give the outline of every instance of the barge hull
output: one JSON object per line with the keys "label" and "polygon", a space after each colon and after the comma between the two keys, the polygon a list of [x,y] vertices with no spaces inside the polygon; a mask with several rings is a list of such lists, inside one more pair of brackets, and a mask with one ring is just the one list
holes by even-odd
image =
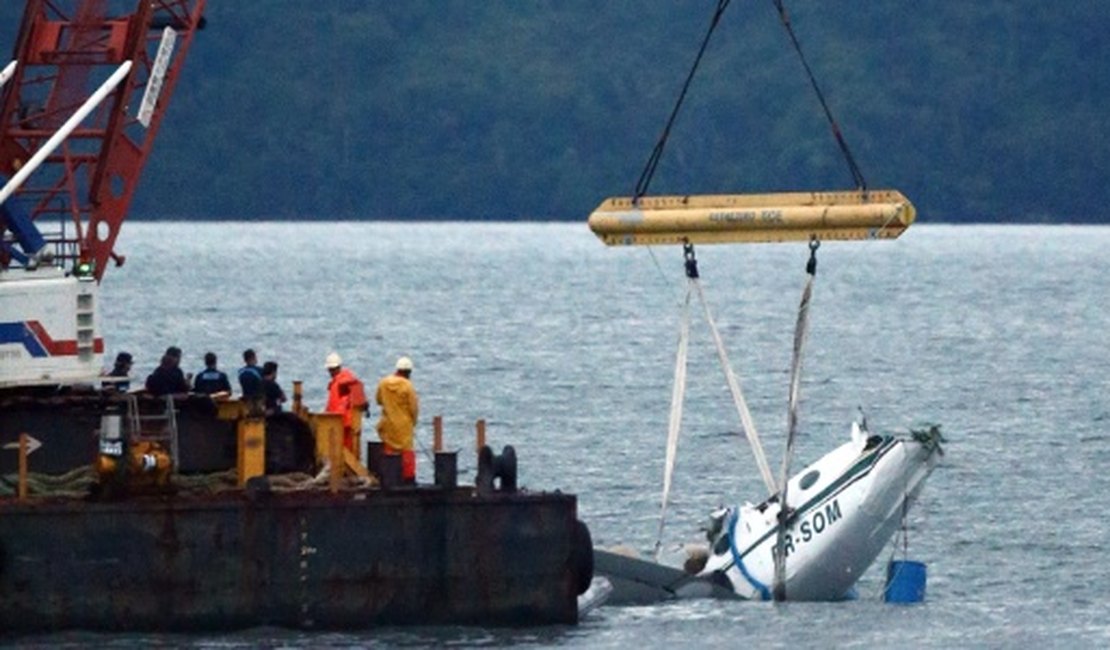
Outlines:
{"label": "barge hull", "polygon": [[148,498],[116,503],[0,501],[0,630],[16,633],[73,629],[108,631],[209,631],[269,625],[305,629],[356,629],[384,625],[432,625],[455,624],[507,625],[570,624],[577,622],[577,594],[588,581],[589,534],[576,517],[576,497],[557,493],[476,495],[472,490],[407,489],[394,492],[322,493],[251,492],[200,499]]}

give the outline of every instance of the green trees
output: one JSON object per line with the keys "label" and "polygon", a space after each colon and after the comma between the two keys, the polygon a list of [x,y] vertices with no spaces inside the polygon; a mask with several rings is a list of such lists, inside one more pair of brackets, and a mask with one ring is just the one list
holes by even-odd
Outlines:
{"label": "green trees", "polygon": [[[139,218],[581,219],[605,196],[630,193],[668,114],[716,4],[707,0],[654,3],[629,0],[370,2],[228,2],[210,1],[208,29],[198,35],[132,212]],[[795,28],[870,185],[898,187],[917,203],[922,221],[1099,221],[1110,198],[1107,149],[1110,52],[1110,13],[1094,0],[1061,5],[1030,0],[930,3],[795,0],[789,4]],[[653,193],[728,192],[845,187],[851,179],[770,3],[733,2],[714,38],[651,188]],[[21,8],[5,2],[0,15],[0,49],[10,51]]]}

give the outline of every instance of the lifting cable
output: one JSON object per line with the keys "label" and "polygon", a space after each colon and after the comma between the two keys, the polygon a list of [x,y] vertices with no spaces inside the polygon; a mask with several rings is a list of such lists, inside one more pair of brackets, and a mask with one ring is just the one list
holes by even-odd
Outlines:
{"label": "lifting cable", "polygon": [[[696,292],[704,311],[729,388],[762,477],[771,494],[777,494],[780,505],[778,535],[776,542],[774,597],[776,601],[785,600],[785,531],[791,513],[786,505],[788,476],[797,430],[797,411],[800,389],[801,358],[808,327],[808,309],[816,272],[816,252],[821,242],[814,237],[809,243],[810,255],[806,268],[808,277],[800,303],[795,332],[788,414],[788,434],[780,481],[775,482],[745,400],[700,285],[693,245],[687,242],[683,247],[688,285],[683,306],[671,408],[661,513],[655,551],[656,558],[660,549],[679,435],[686,382],[687,348],[689,333],[689,305],[692,292]],[[667,122],[638,179],[632,198],[634,207],[647,192],[679,112],[711,38],[731,0],[719,0],[700,47]],[[783,0],[772,1],[818,99],[855,184],[862,191],[866,192],[866,181],[848,146],[798,41]]]}
{"label": "lifting cable", "polygon": [[781,470],[778,494],[779,507],[778,520],[778,528],[774,558],[774,574],[773,597],[776,602],[786,601],[785,584],[785,543],[786,531],[792,511],[787,504],[787,494],[790,466],[793,456],[798,424],[798,406],[800,394],[801,363],[803,350],[808,330],[808,313],[817,267],[816,253],[821,243],[814,236],[809,243],[810,256],[806,265],[807,280],[800,301],[795,331],[791,372],[788,413],[788,432]]}
{"label": "lifting cable", "polygon": [[[716,8],[697,54],[666,124],[639,177],[632,198],[634,204],[646,194],[663,153],[665,146],[682,105],[711,38],[731,0],[718,0]],[[866,180],[851,151],[805,56],[791,22],[783,0],[771,0],[796,52],[822,108],[838,146],[848,166],[854,184],[861,190],[866,191],[867,187]]]}
{"label": "lifting cable", "polygon": [[693,245],[687,242],[684,246],[684,259],[687,282],[687,289],[682,307],[679,343],[677,352],[669,423],[660,518],[654,552],[656,560],[660,551],[679,438],[687,377],[687,355],[690,316],[689,312],[691,295],[696,292],[713,339],[724,374],[744,431],[769,494],[775,494],[778,490],[750,412],[736,376],[729,361],[726,350],[700,285],[697,261]]}
{"label": "lifting cable", "polygon": [[853,181],[860,190],[866,191],[867,187],[865,179],[852,154],[832,113],[802,50],[793,28],[787,11],[782,0],[771,0],[779,14],[780,19],[805,70],[811,85],[817,96],[839,147],[848,165]]}
{"label": "lifting cable", "polygon": [[[662,543],[662,539],[677,453],[677,447],[681,426],[687,375],[687,355],[690,319],[690,301],[693,287],[688,284],[682,308],[678,349],[676,357],[667,443],[660,518],[654,550],[654,557],[657,562]],[[695,282],[691,278],[688,283]]]}
{"label": "lifting cable", "polygon": [[718,0],[717,6],[700,48],[666,124],[641,173],[632,197],[634,206],[642,196],[646,194],[653,176],[662,156],[665,145],[689,88],[712,35],[719,23],[723,13],[729,4],[731,0]]}
{"label": "lifting cable", "polygon": [[693,245],[688,243],[683,246],[688,278],[693,273],[690,284],[695,290],[703,309],[705,318],[715,345],[719,360],[725,375],[726,381],[758,468],[770,495],[777,493],[777,488],[758,434],[735,373],[729,360],[724,344],[709,308],[697,276],[697,265]]}

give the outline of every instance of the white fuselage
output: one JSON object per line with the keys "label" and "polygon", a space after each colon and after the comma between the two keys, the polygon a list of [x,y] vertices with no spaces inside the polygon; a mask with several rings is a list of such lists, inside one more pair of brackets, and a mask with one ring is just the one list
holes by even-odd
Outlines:
{"label": "white fuselage", "polygon": [[[940,455],[938,445],[888,437],[866,436],[853,429],[853,440],[825,455],[790,479],[786,496],[791,513],[784,536],[786,597],[790,600],[837,600],[845,596],[882,550],[902,521],[904,511],[916,496]],[[739,596],[751,599],[770,599],[774,573],[774,550],[777,544],[779,505],[775,498],[761,504],[732,507],[721,513],[723,526],[714,541],[709,560],[700,575],[705,577],[724,576]]]}

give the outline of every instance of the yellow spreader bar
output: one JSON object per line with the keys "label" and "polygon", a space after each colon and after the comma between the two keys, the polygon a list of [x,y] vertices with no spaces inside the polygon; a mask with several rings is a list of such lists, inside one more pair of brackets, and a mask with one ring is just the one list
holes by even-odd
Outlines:
{"label": "yellow spreader bar", "polygon": [[606,199],[589,217],[589,227],[606,245],[641,245],[780,242],[818,239],[822,241],[841,240],[896,239],[915,219],[915,209],[908,199],[896,190],[850,190],[829,192],[799,192],[760,194],[665,196],[642,197],[635,206],[629,196]]}

